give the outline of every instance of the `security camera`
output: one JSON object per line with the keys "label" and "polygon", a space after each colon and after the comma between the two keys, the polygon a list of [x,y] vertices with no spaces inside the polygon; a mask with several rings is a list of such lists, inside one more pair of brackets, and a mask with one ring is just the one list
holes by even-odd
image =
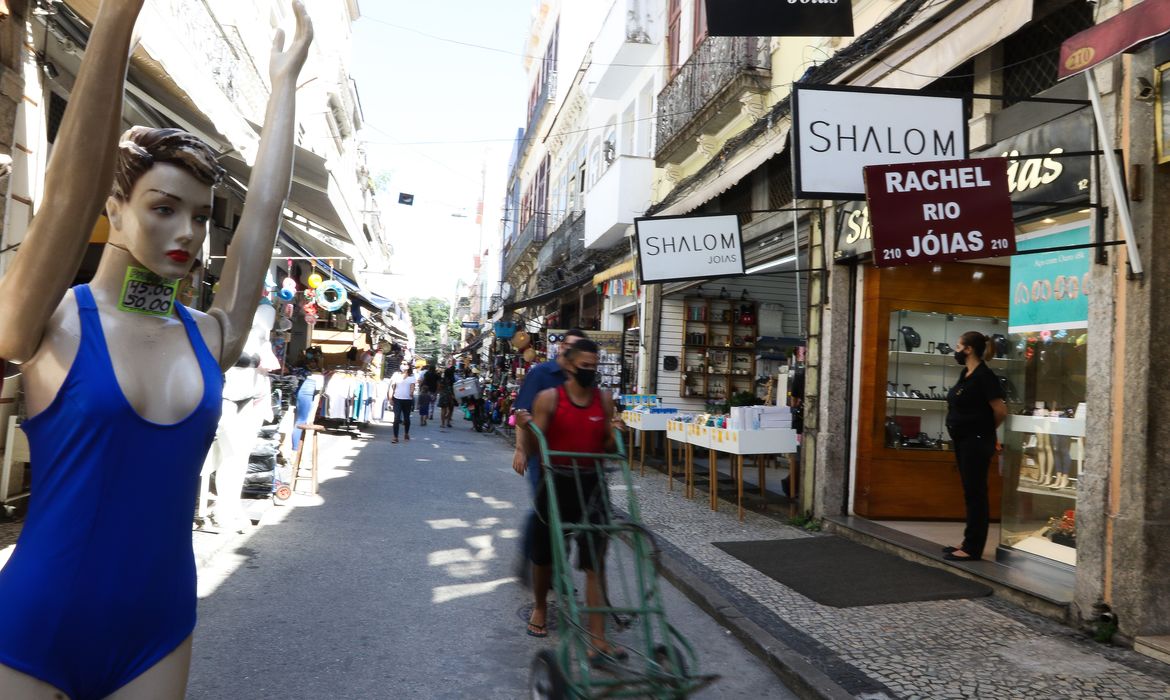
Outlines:
{"label": "security camera", "polygon": [[1139,77],[1136,82],[1135,95],[1135,99],[1143,101],[1150,101],[1154,98],[1155,92],[1155,88],[1148,78],[1143,77]]}

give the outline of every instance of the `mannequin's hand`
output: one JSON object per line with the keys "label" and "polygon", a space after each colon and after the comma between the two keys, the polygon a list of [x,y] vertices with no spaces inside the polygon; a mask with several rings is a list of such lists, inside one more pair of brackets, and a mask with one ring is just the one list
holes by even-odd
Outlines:
{"label": "mannequin's hand", "polygon": [[281,79],[296,79],[306,60],[309,46],[314,34],[312,22],[301,0],[293,0],[293,10],[296,17],[296,30],[291,44],[286,51],[284,47],[285,35],[283,30],[277,30],[270,60],[270,76],[274,85]]}

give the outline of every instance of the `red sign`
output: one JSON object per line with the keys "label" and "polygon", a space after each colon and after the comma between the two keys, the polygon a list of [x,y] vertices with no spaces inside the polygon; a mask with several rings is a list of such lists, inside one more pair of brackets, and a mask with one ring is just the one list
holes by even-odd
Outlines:
{"label": "red sign", "polygon": [[874,264],[883,267],[1006,256],[1015,254],[1015,234],[1007,171],[1007,158],[981,158],[975,159],[866,166],[863,171],[872,232]]}
{"label": "red sign", "polygon": [[1058,80],[1078,74],[1144,42],[1170,32],[1170,0],[1146,0],[1102,22],[1073,36],[1062,43],[1058,68]]}

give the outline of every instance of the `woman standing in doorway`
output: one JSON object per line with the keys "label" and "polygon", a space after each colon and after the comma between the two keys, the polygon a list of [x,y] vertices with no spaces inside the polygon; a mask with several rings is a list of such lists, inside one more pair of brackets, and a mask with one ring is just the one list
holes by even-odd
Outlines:
{"label": "woman standing in doorway", "polygon": [[994,355],[994,348],[988,337],[978,331],[968,331],[959,338],[953,356],[964,368],[948,394],[947,427],[952,439],[963,491],[966,511],[966,525],[962,544],[957,547],[944,547],[945,559],[956,561],[975,561],[981,559],[987,540],[990,518],[988,475],[990,461],[999,448],[996,431],[1005,419],[1007,412],[1004,390],[998,378],[986,364]]}

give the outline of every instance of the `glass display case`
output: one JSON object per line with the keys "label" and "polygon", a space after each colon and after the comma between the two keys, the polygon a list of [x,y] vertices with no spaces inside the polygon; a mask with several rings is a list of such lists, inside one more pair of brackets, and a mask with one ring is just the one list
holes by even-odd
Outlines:
{"label": "glass display case", "polygon": [[946,395],[961,371],[953,356],[955,342],[966,331],[979,331],[992,338],[997,356],[987,364],[1002,380],[1010,404],[1015,398],[1015,387],[1008,379],[1012,363],[1006,319],[945,313],[896,310],[890,314],[887,382],[886,387],[886,414],[883,439],[886,448],[922,450],[951,450],[951,443],[945,424],[947,409]]}
{"label": "glass display case", "polygon": [[1010,405],[1004,440],[1005,456],[1005,489],[1002,522],[1002,543],[1011,547],[1075,566],[1076,529],[1075,525],[1076,487],[1084,457],[1087,331],[1083,329],[1057,329],[1011,334],[1009,338],[1013,355],[1019,358],[1009,369],[1008,380],[1023,390],[1020,400]]}

